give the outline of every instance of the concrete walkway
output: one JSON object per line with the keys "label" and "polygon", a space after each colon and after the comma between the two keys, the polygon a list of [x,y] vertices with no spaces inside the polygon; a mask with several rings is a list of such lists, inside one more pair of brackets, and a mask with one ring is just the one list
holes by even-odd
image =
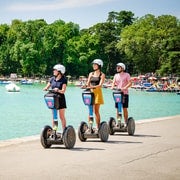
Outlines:
{"label": "concrete walkway", "polygon": [[17,140],[0,142],[0,180],[51,180],[109,180],[160,180],[180,180],[180,115],[175,116],[142,121],[136,123],[136,131],[134,136],[128,136],[127,133],[121,134],[117,133],[114,135],[109,137],[109,142],[103,143],[98,139],[89,139],[85,142],[80,142],[77,136],[77,140],[74,149],[70,150],[65,149],[63,145],[59,146],[55,145],[48,149],[43,149],[37,136],[29,138],[24,138]]}

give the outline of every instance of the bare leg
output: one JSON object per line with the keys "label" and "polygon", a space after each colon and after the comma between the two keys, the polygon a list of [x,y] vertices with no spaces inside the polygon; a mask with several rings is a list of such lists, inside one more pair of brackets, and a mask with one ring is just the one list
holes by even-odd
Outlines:
{"label": "bare leg", "polygon": [[59,111],[59,115],[61,122],[63,131],[65,129],[66,125],[65,111],[65,109],[60,109]]}
{"label": "bare leg", "polygon": [[99,111],[100,107],[100,104],[95,104],[94,107],[94,109],[96,121],[97,128],[99,128],[100,124],[100,120],[101,120]]}
{"label": "bare leg", "polygon": [[116,115],[117,119],[121,119],[120,118],[119,112],[117,107],[116,110],[117,108],[116,113]]}
{"label": "bare leg", "polygon": [[125,123],[127,124],[128,116],[128,109],[127,108],[123,108],[124,118]]}

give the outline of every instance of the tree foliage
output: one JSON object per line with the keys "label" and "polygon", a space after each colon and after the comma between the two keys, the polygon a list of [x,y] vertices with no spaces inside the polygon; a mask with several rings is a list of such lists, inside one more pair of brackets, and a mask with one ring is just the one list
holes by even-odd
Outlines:
{"label": "tree foliage", "polygon": [[25,22],[16,19],[12,21],[11,25],[4,24],[0,25],[0,75],[8,75],[11,73],[17,73],[23,76],[43,76],[52,74],[52,67],[59,62],[65,65],[67,71],[66,74],[77,77],[81,75],[87,75],[92,68],[91,63],[95,58],[99,58],[103,60],[104,64],[103,70],[106,75],[113,75],[115,72],[115,67],[118,62],[122,62],[126,64],[128,71],[132,74],[138,73],[155,72],[163,75],[173,73],[179,76],[180,64],[180,26],[179,19],[173,16],[167,15],[156,17],[154,15],[148,14],[140,18],[135,18],[133,13],[130,11],[125,11],[115,12],[109,12],[106,22],[98,23],[87,29],[79,30],[79,25],[72,22],[67,23],[62,20],[56,20],[51,24],[47,24],[45,20],[42,19],[25,21]]}
{"label": "tree foliage", "polygon": [[161,74],[171,74],[173,73],[179,75],[179,62],[178,58],[180,51],[180,45],[179,47],[180,37],[179,35],[180,31],[179,20],[173,16],[167,15],[160,16],[156,18],[155,16],[151,15],[146,15],[135,22],[130,26],[125,27],[121,35],[121,41],[117,45],[118,49],[124,51],[128,59],[131,59],[134,65],[134,71],[137,71],[139,73],[153,72],[157,72]]}

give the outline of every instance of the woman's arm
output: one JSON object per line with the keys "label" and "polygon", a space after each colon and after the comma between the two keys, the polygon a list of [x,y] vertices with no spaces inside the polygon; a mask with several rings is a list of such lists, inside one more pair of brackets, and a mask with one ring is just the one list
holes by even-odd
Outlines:
{"label": "woman's arm", "polygon": [[85,84],[86,85],[84,85],[80,88],[90,88],[90,81],[92,72],[90,73],[89,73],[87,81]]}
{"label": "woman's arm", "polygon": [[92,74],[92,73],[93,72],[89,73],[88,78],[86,85],[86,86],[90,87],[90,82]]}
{"label": "woman's arm", "polygon": [[115,85],[115,77],[114,75],[113,81],[111,87],[111,89],[114,89]]}
{"label": "woman's arm", "polygon": [[44,92],[45,91],[47,91],[50,87],[51,85],[49,81],[44,89],[43,87]]}
{"label": "woman's arm", "polygon": [[61,90],[58,90],[58,93],[64,94],[66,90],[67,85],[65,83],[64,85],[63,83],[62,88]]}

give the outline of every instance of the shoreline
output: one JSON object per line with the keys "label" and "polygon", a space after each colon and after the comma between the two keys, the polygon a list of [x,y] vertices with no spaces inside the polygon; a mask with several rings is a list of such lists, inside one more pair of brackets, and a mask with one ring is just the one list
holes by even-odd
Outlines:
{"label": "shoreline", "polygon": [[[38,135],[27,136],[18,138],[9,139],[5,140],[0,140],[0,148],[13,145],[18,144],[34,141],[39,140],[40,138],[40,134],[36,134]],[[162,121],[167,120],[171,118],[176,118],[176,117],[180,119],[180,114],[178,115],[171,116],[161,117],[155,118],[145,119],[139,120],[134,123],[137,124],[144,124],[154,122]],[[75,129],[76,132],[76,136],[77,134],[77,129]],[[136,130],[135,133],[136,135]],[[77,136],[75,137],[78,138]]]}

